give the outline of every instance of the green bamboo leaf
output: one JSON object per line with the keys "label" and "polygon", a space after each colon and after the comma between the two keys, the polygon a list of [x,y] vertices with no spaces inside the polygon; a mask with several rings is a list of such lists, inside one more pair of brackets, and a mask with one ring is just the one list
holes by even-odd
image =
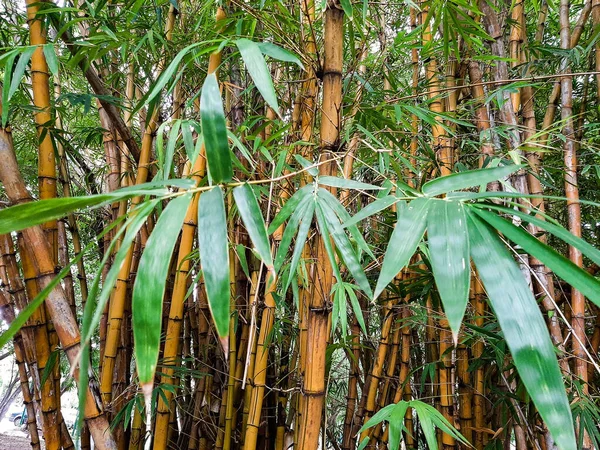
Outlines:
{"label": "green bamboo leaf", "polygon": [[234,197],[241,217],[244,223],[255,248],[265,265],[271,270],[273,267],[273,260],[269,243],[266,226],[257,200],[254,192],[248,183],[238,187],[233,190]]}
{"label": "green bamboo leaf", "polygon": [[202,127],[202,133],[204,140],[209,171],[213,183],[230,182],[233,176],[231,159],[227,135],[227,131],[222,101],[216,76],[213,73],[208,75],[202,88],[200,112]]}
{"label": "green bamboo leaf", "polygon": [[363,220],[383,210],[400,201],[398,198],[392,195],[387,196],[383,197],[376,200],[364,207],[356,214],[349,220],[344,222],[342,226],[347,227],[354,225]]}
{"label": "green bamboo leaf", "polygon": [[315,203],[311,197],[308,196],[306,206],[302,209],[301,216],[301,222],[299,226],[294,249],[290,265],[290,275],[287,280],[284,291],[285,293],[294,277],[293,276],[296,272],[297,267],[305,245],[312,222],[313,216],[315,209]]}
{"label": "green bamboo leaf", "polygon": [[419,402],[420,404],[422,414],[427,412],[433,423],[433,424],[443,432],[462,442],[462,443],[470,447],[470,444],[463,435],[459,433],[457,429],[437,410],[432,406],[428,404],[423,402]]}
{"label": "green bamboo leaf", "polygon": [[321,208],[315,208],[317,222],[322,240],[324,246],[330,262],[333,272],[335,278],[338,283],[342,281],[341,275],[336,258],[335,252],[329,237],[330,233],[327,221],[324,216]]}
{"label": "green bamboo leaf", "polygon": [[417,198],[408,204],[399,217],[391,237],[389,241],[379,277],[373,298],[377,298],[390,282],[396,277],[403,267],[407,265],[415,251],[424,233],[426,227],[428,210],[430,205],[429,199],[423,198]]}
{"label": "green bamboo leaf", "polygon": [[355,292],[353,286],[345,282],[345,287],[351,302],[352,308],[361,329],[365,335],[368,335],[361,307]]}
{"label": "green bamboo leaf", "polygon": [[276,272],[280,270],[284,261],[294,235],[298,232],[298,228],[307,208],[308,208],[310,203],[314,203],[312,197],[305,195],[298,204],[294,212],[290,217],[288,222],[284,230],[277,252],[274,263]]}
{"label": "green bamboo leaf", "polygon": [[587,257],[595,263],[600,265],[600,251],[592,245],[580,238],[574,235],[562,226],[539,218],[516,209],[511,209],[497,205],[489,204],[482,205],[474,204],[476,208],[487,208],[499,211],[508,214],[517,216],[523,220],[529,222],[538,227],[547,231],[562,240],[566,243],[578,249]]}
{"label": "green bamboo leaf", "polygon": [[169,266],[174,248],[188,208],[192,199],[190,193],[176,198],[169,203],[161,215],[152,233],[148,239],[145,249],[141,257],[133,288],[132,301],[132,323],[134,339],[134,347],[138,377],[142,387],[149,386],[151,390],[159,354],[161,329],[163,298],[169,273]]}
{"label": "green bamboo leaf", "polygon": [[366,276],[356,254],[337,217],[333,211],[324,203],[319,202],[317,207],[321,210],[326,221],[332,237],[343,261],[357,283],[366,295],[372,297],[372,291]]}
{"label": "green bamboo leaf", "polygon": [[257,88],[269,106],[280,116],[277,99],[270,72],[260,48],[258,44],[248,39],[241,38],[235,41],[248,71]]}
{"label": "green bamboo leaf", "polygon": [[433,273],[455,343],[468,302],[470,282],[470,268],[469,243],[466,216],[462,203],[443,200],[431,202],[427,219],[428,239],[428,245]]}
{"label": "green bamboo leaf", "polygon": [[[78,390],[79,410],[84,412],[89,377],[90,353],[90,342],[103,313],[118,276],[122,264],[133,242],[142,226],[146,223],[147,219],[160,200],[156,199],[141,204],[132,211],[126,225],[117,230],[116,234],[108,248],[105,252],[100,267],[105,267],[109,259],[113,254],[113,250],[123,234],[123,238],[104,281],[100,295],[98,293],[100,282],[102,278],[102,271],[97,271],[90,287],[87,301],[83,312],[81,350],[81,355],[79,359],[79,381]],[[109,231],[121,221],[119,219],[102,231],[101,236]],[[78,429],[82,427],[83,415],[78,420]]]}
{"label": "green bamboo leaf", "polygon": [[514,360],[518,372],[528,392],[558,447],[564,450],[576,450],[573,421],[562,377],[547,327],[536,301],[511,255],[499,238],[491,229],[474,214],[469,214],[469,234],[471,245],[471,255],[475,264]]}
{"label": "green bamboo leaf", "polygon": [[10,108],[9,99],[9,91],[8,87],[10,87],[13,74],[13,66],[16,56],[21,52],[17,49],[14,50],[10,51],[3,55],[2,54],[2,58],[5,59],[4,66],[4,74],[2,94],[2,127],[5,127],[7,123]]}
{"label": "green bamboo leaf", "polygon": [[277,45],[270,42],[262,42],[257,44],[263,54],[271,57],[280,61],[289,62],[297,64],[302,70],[305,70],[303,65],[300,59],[293,53]]}
{"label": "green bamboo leaf", "polygon": [[36,49],[36,47],[27,47],[21,54],[18,61],[14,71],[12,77],[8,94],[8,100],[10,100],[18,88],[24,73],[30,60],[32,55]]}
{"label": "green bamboo leaf", "polygon": [[396,406],[396,404],[390,404],[381,409],[376,413],[362,426],[358,432],[358,434],[362,433],[363,431],[376,425],[388,419]]}
{"label": "green bamboo leaf", "polygon": [[165,180],[170,178],[171,171],[173,164],[174,155],[179,133],[181,126],[181,121],[177,120],[173,125],[169,133],[169,137],[165,154],[165,157],[163,169],[163,175]]}
{"label": "green bamboo leaf", "polygon": [[[336,214],[339,218],[341,223],[344,223],[350,220],[350,216],[340,201],[327,190],[320,187],[317,191],[317,196],[330,207]],[[366,242],[361,233],[356,225],[350,225],[346,227],[354,239],[358,247],[367,254],[374,260],[376,259],[369,246]]]}
{"label": "green bamboo leaf", "polygon": [[318,176],[318,167],[314,166],[316,164],[309,161],[300,155],[297,154],[293,156],[298,162],[310,175],[314,177]]}
{"label": "green bamboo leaf", "polygon": [[503,178],[522,168],[522,165],[510,165],[491,168],[478,169],[451,174],[444,177],[439,177],[424,184],[422,190],[425,195],[430,196],[434,196],[475,186],[485,185],[490,182]]}
{"label": "green bamboo leaf", "polygon": [[268,233],[271,234],[278,229],[297,208],[300,203],[313,189],[313,185],[307,185],[302,188],[295,193],[291,198],[289,198],[270,224],[268,229]]}
{"label": "green bamboo leaf", "polygon": [[418,417],[420,425],[428,445],[428,449],[433,450],[438,450],[437,439],[435,429],[432,420],[430,412],[424,406],[426,405],[420,401],[412,401],[408,403],[415,411]]}
{"label": "green bamboo leaf", "polygon": [[121,189],[111,193],[88,196],[76,197],[69,197],[49,199],[24,203],[0,210],[0,234],[5,234],[13,231],[17,231],[55,219],[63,217],[72,211],[79,210],[86,208],[97,208],[112,202],[142,194],[153,195],[163,195],[169,192],[163,189],[151,189],[147,190],[141,189]]}
{"label": "green bamboo leaf", "polygon": [[481,209],[473,208],[472,210],[506,237],[518,245],[528,253],[543,263],[557,275],[578,290],[591,301],[600,307],[600,282],[592,276],[586,271],[580,268],[568,259],[521,228],[516,226],[495,214]]}
{"label": "green bamboo leaf", "polygon": [[201,195],[198,210],[198,241],[200,253],[200,259],[209,306],[218,335],[222,338],[228,337],[229,330],[230,298],[230,274],[226,214],[222,188],[217,186]]}
{"label": "green bamboo leaf", "polygon": [[43,46],[43,50],[46,61],[50,71],[54,76],[58,75],[59,69],[59,65],[57,56],[54,48],[54,44],[50,43]]}
{"label": "green bamboo leaf", "polygon": [[340,2],[344,11],[346,15],[351,21],[353,18],[353,9],[350,0],[341,0]]}
{"label": "green bamboo leaf", "polygon": [[318,183],[322,185],[339,188],[353,189],[362,190],[382,190],[383,188],[378,186],[353,180],[330,176],[318,176]]}
{"label": "green bamboo leaf", "polygon": [[365,437],[360,443],[357,449],[358,450],[364,450],[368,444],[370,439],[369,437]]}
{"label": "green bamboo leaf", "polygon": [[169,65],[161,74],[156,82],[152,87],[152,88],[136,106],[132,113],[136,112],[146,104],[154,99],[171,79],[182,61],[189,52],[194,48],[205,43],[203,42],[197,42],[190,45],[181,50],[173,59]]}
{"label": "green bamboo leaf", "polygon": [[405,401],[399,401],[395,406],[390,415],[388,419],[389,429],[389,443],[388,448],[391,450],[398,450],[402,439],[402,431],[404,428],[404,421],[406,412],[408,408],[408,403]]}

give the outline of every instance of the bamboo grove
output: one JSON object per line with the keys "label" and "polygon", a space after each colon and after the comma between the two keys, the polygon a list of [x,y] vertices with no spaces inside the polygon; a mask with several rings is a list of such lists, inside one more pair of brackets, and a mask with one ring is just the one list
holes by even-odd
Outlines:
{"label": "bamboo grove", "polygon": [[[75,2],[3,0],[0,4],[0,346],[14,354],[32,449],[337,449],[467,449],[567,450],[600,448],[599,359],[600,336],[599,227],[600,2],[596,0],[445,0],[378,2],[339,0],[285,2],[98,0]],[[66,389],[79,392],[79,420],[74,430],[65,424],[60,396]]]}

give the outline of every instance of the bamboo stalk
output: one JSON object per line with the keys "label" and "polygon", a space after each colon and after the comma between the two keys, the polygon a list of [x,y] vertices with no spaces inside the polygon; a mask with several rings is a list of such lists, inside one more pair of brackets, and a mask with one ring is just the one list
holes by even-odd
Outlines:
{"label": "bamboo stalk", "polygon": [[[48,295],[45,304],[56,329],[62,347],[77,378],[78,372],[76,368],[78,355],[80,350],[80,335],[75,318],[72,314],[63,289],[59,283]],[[32,200],[20,174],[12,147],[3,130],[0,134],[0,159],[4,162],[0,167],[0,177],[10,201],[14,204]],[[45,287],[52,281],[54,274],[54,266],[52,256],[52,250],[40,226],[36,226],[23,231],[23,236],[28,248],[35,249],[35,253],[31,255],[33,264],[32,265],[41,288]],[[99,407],[100,401],[88,385],[86,406],[84,416],[94,440],[96,448],[100,450],[116,448],[111,434],[109,425],[103,412]]]}
{"label": "bamboo stalk", "polygon": [[[176,358],[180,353],[180,340],[182,319],[190,264],[189,255],[192,250],[197,224],[199,194],[196,195],[188,208],[184,222],[177,259],[175,281],[169,312],[163,356],[163,361],[166,366],[161,377],[161,384],[173,384],[173,370],[170,366],[177,364]],[[155,431],[154,450],[166,449],[167,444],[169,410],[169,403],[173,397],[173,392],[165,389],[165,399],[161,397],[158,401]],[[198,185],[205,176],[206,168],[206,161],[203,149],[197,157],[191,172],[192,178]],[[221,62],[221,53],[217,52],[210,55],[208,71],[214,74]],[[224,10],[219,8],[216,15],[216,21],[224,20],[225,16]]]}
{"label": "bamboo stalk", "polygon": [[251,395],[245,432],[244,445],[244,450],[252,450],[256,449],[262,406],[264,398],[265,383],[267,374],[267,364],[270,345],[268,341],[270,338],[274,321],[275,311],[275,300],[274,296],[276,287],[276,279],[274,274],[269,273],[266,289],[265,302],[261,322],[260,332],[257,343],[257,354],[254,365],[253,384]]}
{"label": "bamboo stalk", "polygon": [[[104,404],[109,404],[112,400],[113,395],[112,390],[115,363],[121,331],[127,292],[127,283],[130,276],[133,248],[129,248],[118,275],[115,290],[109,304],[108,321],[108,328],[106,336],[106,344],[102,360],[102,367],[100,388]],[[136,177],[135,184],[143,184],[148,178],[152,146],[159,116],[159,108],[155,108],[151,118],[146,123],[138,165],[138,171]],[[175,19],[175,7],[171,4],[165,27],[166,40],[171,40]],[[167,63],[163,55],[158,68],[159,75]],[[141,197],[135,197],[132,201],[132,209],[141,202]]]}
{"label": "bamboo stalk", "polygon": [[[29,433],[30,443],[33,450],[38,450],[41,448],[38,431],[35,406],[29,382],[29,377],[25,363],[26,357],[25,342],[30,349],[35,345],[33,337],[27,330],[22,328],[20,332],[16,334],[13,339],[15,358],[17,364],[19,375],[19,380],[22,394],[27,413],[27,428]],[[12,295],[0,289],[0,317],[10,326],[15,319],[14,306]],[[9,280],[6,257],[9,256],[4,253],[5,242],[2,242],[2,254],[1,259],[2,269],[1,274],[3,280]],[[10,239],[8,235],[1,235],[0,240],[3,241]],[[31,370],[35,370],[35,364],[30,364]],[[35,385],[35,376],[32,379]]]}
{"label": "bamboo stalk", "polygon": [[[578,157],[574,137],[572,79],[569,75],[560,78],[561,94],[561,114],[562,128],[561,133],[564,138],[563,148],[565,167],[565,195],[567,199],[567,214],[569,231],[576,236],[581,237],[581,210],[579,202],[579,194],[577,168],[577,161]],[[572,350],[575,357],[574,366],[574,372],[580,381],[583,395],[587,395],[589,391],[585,342],[586,338],[585,321],[585,315],[586,303],[583,294],[573,287],[571,293],[572,325],[573,333],[572,344]],[[571,34],[569,18],[570,0],[561,0],[559,12],[560,26],[560,40],[561,48],[567,50],[571,48]],[[583,257],[581,251],[569,245],[569,259],[579,267],[583,267]],[[583,448],[588,450],[592,446],[589,434],[584,430]],[[570,68],[568,59],[564,59],[561,65],[561,73],[568,73]]]}
{"label": "bamboo stalk", "polygon": [[[313,282],[307,307],[307,342],[304,366],[302,413],[299,429],[299,447],[310,450],[318,448],[325,393],[325,360],[328,335],[329,297],[333,280],[332,268],[326,255],[323,239],[329,239],[329,236],[318,238],[313,248],[315,261]],[[338,2],[329,2],[325,14],[324,42],[323,92],[320,144],[320,161],[329,160],[332,153],[338,151],[340,132],[342,100],[343,32],[344,13]],[[330,163],[319,166],[320,175],[332,175],[335,169]]]}

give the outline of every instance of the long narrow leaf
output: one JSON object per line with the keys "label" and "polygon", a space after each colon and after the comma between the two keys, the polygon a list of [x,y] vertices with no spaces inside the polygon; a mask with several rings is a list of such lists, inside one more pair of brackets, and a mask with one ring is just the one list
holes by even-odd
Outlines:
{"label": "long narrow leaf", "polygon": [[223,194],[222,190],[218,186],[201,195],[199,202],[198,217],[198,239],[201,264],[209,306],[218,335],[223,338],[229,335],[230,290],[230,273],[226,215]]}
{"label": "long narrow leaf", "polygon": [[544,220],[516,209],[512,209],[496,205],[486,203],[485,205],[474,204],[473,206],[479,208],[487,208],[499,211],[508,214],[517,216],[523,220],[529,222],[538,227],[547,231],[565,242],[581,251],[587,257],[595,263],[600,265],[600,250],[582,239],[574,235],[562,226]]}
{"label": "long narrow leaf", "polygon": [[318,206],[326,220],[332,237],[339,252],[345,264],[357,283],[366,295],[372,297],[372,291],[363,269],[351,244],[334,212],[325,204],[318,203]]}
{"label": "long narrow leaf", "polygon": [[205,145],[207,161],[210,175],[214,183],[230,182],[233,176],[232,164],[227,135],[227,131],[222,101],[216,76],[214,73],[208,75],[202,89],[200,111],[202,127],[202,133]]}
{"label": "long narrow leaf", "polygon": [[496,234],[474,214],[469,214],[469,235],[471,243],[471,254],[503,333],[514,360],[518,372],[528,392],[559,448],[563,450],[576,450],[575,438],[571,412],[560,370],[546,324],[535,300],[517,265],[504,245]]}
{"label": "long narrow leaf", "polygon": [[318,176],[318,183],[323,185],[332,187],[349,189],[364,190],[382,190],[383,188],[378,186],[349,179],[340,178],[331,176]]}
{"label": "long narrow leaf", "polygon": [[294,212],[291,216],[283,233],[275,259],[274,263],[276,272],[280,270],[287,254],[293,238],[296,234],[301,221],[304,217],[306,208],[308,208],[310,203],[314,203],[312,197],[313,196],[304,196],[298,204]]}
{"label": "long narrow leaf", "polygon": [[300,215],[301,217],[301,222],[298,228],[295,245],[290,264],[290,275],[287,280],[284,290],[285,293],[293,279],[308,236],[312,222],[313,216],[315,209],[315,202],[310,198],[308,197],[306,205],[301,211]]}
{"label": "long narrow leaf", "polygon": [[243,38],[235,41],[248,71],[257,88],[269,106],[279,115],[280,115],[276,94],[273,85],[271,74],[266,63],[260,47],[254,42],[248,39]]}
{"label": "long narrow leaf", "polygon": [[470,284],[469,245],[466,215],[462,203],[443,200],[435,200],[430,203],[427,225],[428,232],[427,236],[433,273],[455,343],[468,301]]}
{"label": "long narrow leaf", "polygon": [[364,207],[356,214],[349,220],[344,222],[342,226],[347,227],[354,225],[363,220],[379,212],[400,201],[398,198],[392,195],[389,195],[376,200]]}
{"label": "long narrow leaf", "polygon": [[27,47],[21,54],[18,61],[12,76],[10,87],[9,86],[8,99],[10,100],[18,88],[22,78],[30,59],[32,55],[36,49],[35,45],[34,47]]}
{"label": "long narrow leaf", "polygon": [[568,259],[550,247],[544,244],[527,232],[495,214],[481,209],[474,208],[472,210],[500,232],[507,238],[519,245],[525,251],[543,263],[557,275],[563,279],[585,295],[591,301],[600,307],[600,282],[597,280],[586,271],[577,266]]}
{"label": "long narrow leaf", "polygon": [[475,186],[484,185],[490,182],[495,181],[509,175],[523,167],[519,165],[511,165],[492,168],[478,169],[456,173],[443,177],[439,177],[424,184],[422,190],[425,195],[434,196]]}
{"label": "long narrow leaf", "polygon": [[253,243],[262,260],[269,269],[273,269],[273,263],[266,226],[257,200],[253,190],[247,183],[234,189],[233,192],[236,203],[242,219]]}
{"label": "long narrow leaf", "polygon": [[287,201],[271,222],[268,229],[268,233],[271,234],[284,223],[287,218],[291,216],[297,208],[300,203],[313,189],[313,185],[307,185],[299,190],[290,198]]}
{"label": "long narrow leaf", "polygon": [[430,200],[425,198],[417,198],[411,202],[402,212],[397,222],[394,230],[388,244],[381,270],[374,294],[374,298],[378,297],[388,284],[389,282],[393,280],[403,267],[407,265],[410,259],[414,253],[425,231]]}
{"label": "long narrow leaf", "polygon": [[192,195],[186,194],[171,201],[164,210],[147,242],[146,247],[141,257],[133,288],[132,301],[132,321],[134,340],[134,347],[139,380],[142,387],[148,385],[152,388],[160,347],[160,341],[163,298],[169,273],[169,266],[173,251],[189,205],[192,199]]}
{"label": "long narrow leaf", "polygon": [[132,189],[122,189],[111,193],[88,196],[56,198],[24,203],[0,210],[0,234],[5,234],[13,231],[17,231],[55,219],[66,216],[70,212],[86,208],[98,208],[108,203],[142,194],[153,195],[163,195],[169,192],[163,189],[154,190]]}

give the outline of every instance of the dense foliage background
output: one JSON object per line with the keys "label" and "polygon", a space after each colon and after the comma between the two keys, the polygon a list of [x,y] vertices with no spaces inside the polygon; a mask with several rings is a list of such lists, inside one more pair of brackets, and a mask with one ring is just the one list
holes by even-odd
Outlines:
{"label": "dense foliage background", "polygon": [[[1,0],[0,7],[0,280],[1,346],[15,357],[33,448],[100,448],[278,449],[443,448],[591,449],[600,447],[598,391],[600,331],[598,267],[599,190],[600,2],[586,0],[372,2],[343,0],[285,2],[91,1],[76,3]],[[60,393],[73,390],[79,384],[80,424],[74,432],[64,424]],[[0,403],[0,413],[16,389],[16,378]]]}

